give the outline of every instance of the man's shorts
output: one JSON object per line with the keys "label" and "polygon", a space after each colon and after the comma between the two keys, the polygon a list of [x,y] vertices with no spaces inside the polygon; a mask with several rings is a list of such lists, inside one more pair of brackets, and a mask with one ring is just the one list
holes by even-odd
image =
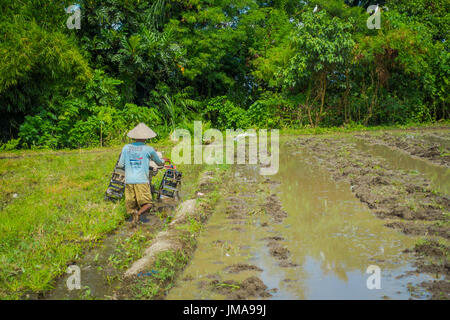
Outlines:
{"label": "man's shorts", "polygon": [[125,189],[125,203],[126,209],[128,214],[132,214],[134,210],[138,210],[142,207],[147,204],[152,204],[152,198],[149,184],[126,184]]}

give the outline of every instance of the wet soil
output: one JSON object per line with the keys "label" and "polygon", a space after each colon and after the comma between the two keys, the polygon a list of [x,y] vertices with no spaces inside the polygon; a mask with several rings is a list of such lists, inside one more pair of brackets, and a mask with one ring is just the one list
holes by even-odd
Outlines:
{"label": "wet soil", "polygon": [[421,283],[421,286],[425,288],[432,293],[432,299],[441,299],[450,300],[450,281],[448,276],[450,273],[450,262],[449,257],[450,247],[435,240],[431,240],[425,243],[416,245],[414,250],[419,258],[417,264],[416,264],[418,272],[425,272],[438,275],[445,275],[444,280],[435,280]]}
{"label": "wet soil", "polygon": [[421,285],[427,290],[432,293],[432,299],[437,300],[449,300],[450,298],[449,291],[450,293],[450,281],[446,281],[432,280],[434,281],[425,282]]}
{"label": "wet soil", "polygon": [[[450,208],[450,199],[448,195],[430,189],[431,182],[424,176],[418,172],[413,173],[392,168],[386,161],[363,151],[348,139],[341,137],[335,138],[304,138],[298,139],[292,144],[304,147],[311,153],[320,164],[327,168],[335,181],[345,181],[349,183],[352,191],[361,202],[366,204],[377,217],[388,221],[385,225],[411,235],[419,235],[425,238],[427,245],[416,247],[414,251],[418,257],[415,266],[420,273],[424,272],[433,273],[444,279],[423,283],[422,286],[431,290],[433,297],[449,297],[449,292],[436,292],[448,284],[449,274],[449,251],[447,246],[442,247],[440,243],[433,239],[438,238],[445,242],[449,240],[450,232],[449,216]],[[383,141],[402,141],[391,137],[391,134],[383,134]],[[447,165],[445,158],[440,157],[438,163]],[[408,146],[404,143],[397,143],[406,150]],[[443,253],[440,257],[436,257],[435,252]],[[363,139],[373,139],[369,136],[365,135]],[[420,154],[425,158],[425,153]],[[412,144],[417,148],[418,144]]]}
{"label": "wet soil", "polygon": [[274,222],[276,223],[280,223],[282,222],[284,218],[286,218],[287,214],[282,208],[281,202],[276,194],[272,194],[267,197],[266,201],[263,206],[262,204],[262,209],[270,216],[271,216]]}
{"label": "wet soil", "polygon": [[351,140],[351,142],[355,142],[356,148],[366,153],[379,158],[389,166],[392,170],[402,170],[414,174],[420,173],[430,180],[430,186],[432,190],[448,195],[450,194],[450,169],[446,167],[437,165],[427,160],[412,156],[404,152],[398,151],[393,151],[393,149],[385,145],[379,144],[375,144],[356,138]]}
{"label": "wet soil", "polygon": [[256,266],[248,264],[242,263],[238,263],[236,264],[235,264],[225,268],[224,271],[230,273],[238,273],[242,271],[247,271],[251,270],[258,271],[262,271],[262,269]]}
{"label": "wet soil", "polygon": [[[444,213],[450,211],[450,196],[434,192],[430,187],[430,181],[419,174],[412,174],[399,170],[394,170],[381,160],[357,149],[355,145],[343,139],[329,139],[308,138],[297,140],[299,144],[304,146],[332,173],[334,180],[347,180],[351,185],[351,189],[360,200],[367,205],[379,218],[400,218],[404,221],[412,221],[419,220],[449,222]],[[432,224],[427,225],[423,224],[424,230],[435,231]],[[446,232],[441,232],[444,237]]]}
{"label": "wet soil", "polygon": [[269,246],[270,247],[269,251],[272,256],[279,260],[286,260],[289,256],[289,250],[286,248],[276,243],[270,243]]}
{"label": "wet soil", "polygon": [[[199,245],[190,264],[174,289],[169,292],[167,299],[179,299],[181,295],[196,299],[206,298],[225,299],[241,299],[270,298],[275,288],[268,290],[268,286],[259,275],[265,272],[262,265],[252,260],[250,252],[255,248],[251,240],[244,240],[248,237],[253,239],[255,230],[258,230],[258,246],[276,261],[278,256],[285,259],[287,249],[281,246],[273,247],[265,240],[270,234],[267,229],[271,226],[282,222],[287,213],[283,211],[277,192],[278,183],[265,179],[258,174],[257,167],[235,166],[229,173],[229,177],[220,190],[221,198],[204,234],[202,234]],[[204,254],[208,257],[205,262]],[[190,287],[186,291],[185,286]],[[268,254],[271,249],[272,255]]]}
{"label": "wet soil", "polygon": [[263,240],[267,241],[267,245],[269,248],[269,254],[273,257],[279,261],[280,261],[278,265],[281,267],[286,268],[293,267],[297,267],[298,265],[288,260],[291,254],[289,250],[284,246],[280,243],[285,239],[282,237],[278,236],[275,236],[271,237],[267,237]]}
{"label": "wet soil", "polygon": [[396,222],[391,222],[384,224],[388,227],[400,230],[406,234],[422,236],[431,235],[441,236],[442,237],[448,239],[450,238],[450,232],[449,228],[445,226],[441,226],[434,224],[420,224],[412,222],[394,221]]}
{"label": "wet soil", "polygon": [[126,239],[130,239],[136,236],[144,247],[146,239],[151,239],[156,231],[160,230],[164,223],[162,219],[156,215],[157,210],[165,211],[171,209],[170,204],[167,208],[160,204],[157,208],[150,213],[145,214],[140,217],[140,223],[138,228],[131,228],[131,217],[115,232],[107,236],[101,245],[88,251],[81,259],[70,264],[75,264],[80,267],[81,275],[81,282],[82,286],[81,290],[68,290],[66,283],[68,275],[65,275],[56,280],[55,289],[42,295],[40,299],[52,300],[71,299],[118,299],[115,290],[123,284],[121,280],[123,271],[122,266],[117,264],[120,259],[127,259],[126,256],[132,254],[121,247],[126,243]]}
{"label": "wet soil", "polygon": [[360,134],[355,136],[366,141],[371,143],[387,145],[395,150],[401,150],[413,156],[431,161],[436,164],[441,165],[446,167],[450,167],[450,148],[448,141],[450,138],[450,130],[446,130],[442,132],[423,134],[400,134],[384,133],[380,135]]}
{"label": "wet soil", "polygon": [[240,282],[232,280],[228,280],[221,282],[218,280],[214,280],[209,283],[210,290],[217,292],[224,296],[228,299],[235,300],[242,300],[252,298],[267,298],[273,296],[267,291],[267,287],[261,279],[255,276],[252,276]]}

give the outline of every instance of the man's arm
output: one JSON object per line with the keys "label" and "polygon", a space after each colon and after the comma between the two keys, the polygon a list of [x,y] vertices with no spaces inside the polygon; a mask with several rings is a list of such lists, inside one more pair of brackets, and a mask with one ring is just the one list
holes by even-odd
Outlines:
{"label": "man's arm", "polygon": [[150,159],[154,161],[158,166],[163,166],[165,162],[159,158],[159,157],[154,149],[152,149],[150,153]]}
{"label": "man's arm", "polygon": [[118,165],[118,167],[122,168],[125,167],[125,147],[123,147],[119,160]]}

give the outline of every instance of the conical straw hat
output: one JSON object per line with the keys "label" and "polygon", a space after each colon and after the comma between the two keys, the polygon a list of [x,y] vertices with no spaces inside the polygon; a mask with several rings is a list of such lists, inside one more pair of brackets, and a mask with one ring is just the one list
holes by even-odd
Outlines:
{"label": "conical straw hat", "polygon": [[127,136],[132,139],[150,139],[156,137],[157,135],[155,132],[143,123],[139,123],[135,128],[128,132]]}

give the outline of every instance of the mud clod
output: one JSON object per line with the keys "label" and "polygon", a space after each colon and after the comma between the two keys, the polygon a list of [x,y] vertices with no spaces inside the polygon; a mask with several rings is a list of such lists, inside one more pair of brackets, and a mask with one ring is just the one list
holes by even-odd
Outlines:
{"label": "mud clod", "polygon": [[422,255],[438,257],[444,257],[448,253],[450,248],[442,244],[435,240],[429,240],[424,243],[418,244],[417,243],[414,249],[414,250],[418,253]]}
{"label": "mud clod", "polygon": [[238,263],[225,268],[224,271],[228,273],[238,273],[242,271],[263,271],[263,270],[256,266],[247,264],[239,263]]}
{"label": "mud clod", "polygon": [[273,296],[267,291],[267,287],[262,280],[255,276],[253,276],[246,279],[240,283],[233,280],[227,280],[222,282],[215,280],[210,282],[210,289],[226,296],[228,299],[235,300],[242,300],[254,298],[265,298]]}
{"label": "mud clod", "polygon": [[271,194],[266,200],[265,205],[264,203],[263,208],[267,214],[271,216],[276,223],[281,223],[287,216],[287,214],[282,208],[281,202],[276,194]]}
{"label": "mud clod", "polygon": [[272,256],[279,260],[284,260],[288,258],[290,253],[288,249],[278,244],[275,244],[270,246],[269,251]]}
{"label": "mud clod", "polygon": [[283,268],[294,268],[299,266],[298,264],[287,261],[283,261],[279,263],[279,266]]}
{"label": "mud clod", "polygon": [[271,241],[281,241],[286,240],[282,237],[278,236],[273,236],[271,237],[267,237],[262,239],[262,240]]}
{"label": "mud clod", "polygon": [[432,299],[439,300],[450,300],[450,281],[442,280],[433,280],[435,281],[421,283],[423,284],[420,285],[425,288],[429,291],[430,291],[432,295]]}

